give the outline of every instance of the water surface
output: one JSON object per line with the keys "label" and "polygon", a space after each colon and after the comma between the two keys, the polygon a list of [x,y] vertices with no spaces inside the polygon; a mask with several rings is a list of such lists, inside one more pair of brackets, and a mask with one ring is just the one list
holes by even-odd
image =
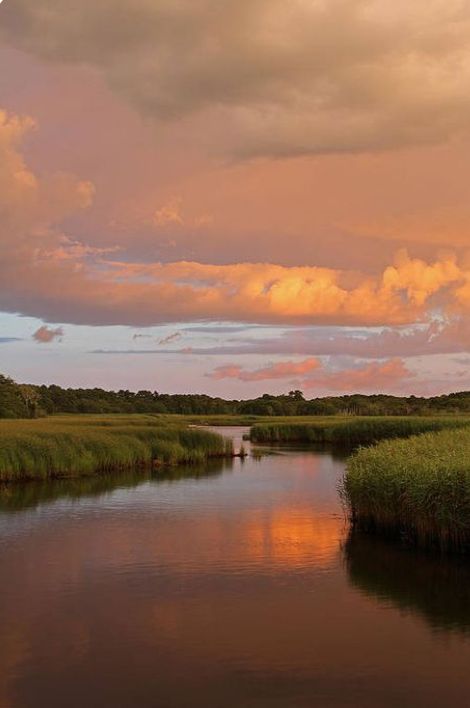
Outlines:
{"label": "water surface", "polygon": [[[468,566],[408,551],[368,538],[350,537],[336,491],[344,463],[327,453],[283,448],[274,454],[151,475],[140,474],[10,487],[0,495],[0,708],[156,707],[255,708],[470,706],[470,575]],[[242,430],[225,429],[240,442]]]}

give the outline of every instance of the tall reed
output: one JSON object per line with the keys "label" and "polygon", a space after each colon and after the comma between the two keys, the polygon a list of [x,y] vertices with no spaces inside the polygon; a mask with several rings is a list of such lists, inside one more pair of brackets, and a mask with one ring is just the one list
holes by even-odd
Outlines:
{"label": "tall reed", "polygon": [[408,439],[384,441],[373,447],[361,448],[349,458],[346,475],[342,487],[342,492],[354,523],[363,529],[403,539],[410,543],[425,547],[437,547],[444,551],[468,552],[470,548],[470,428],[447,430],[415,436]]}

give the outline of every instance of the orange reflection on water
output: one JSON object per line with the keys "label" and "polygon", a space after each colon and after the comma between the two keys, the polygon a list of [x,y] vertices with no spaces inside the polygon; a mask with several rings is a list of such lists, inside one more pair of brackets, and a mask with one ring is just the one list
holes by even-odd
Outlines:
{"label": "orange reflection on water", "polygon": [[265,512],[256,513],[247,523],[243,533],[246,537],[250,557],[261,565],[266,563],[289,568],[300,568],[310,566],[327,566],[337,558],[339,544],[344,530],[344,520],[335,516],[317,515],[309,508],[284,509],[275,510],[267,516]]}

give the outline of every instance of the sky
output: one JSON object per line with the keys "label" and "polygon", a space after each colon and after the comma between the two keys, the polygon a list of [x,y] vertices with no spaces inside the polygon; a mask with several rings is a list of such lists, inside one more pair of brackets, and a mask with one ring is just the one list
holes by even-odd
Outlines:
{"label": "sky", "polygon": [[4,0],[0,5],[0,371],[24,382],[201,393],[240,399],[301,388],[307,397],[356,392],[431,395],[470,388],[470,6],[467,0],[290,0],[77,0]]}

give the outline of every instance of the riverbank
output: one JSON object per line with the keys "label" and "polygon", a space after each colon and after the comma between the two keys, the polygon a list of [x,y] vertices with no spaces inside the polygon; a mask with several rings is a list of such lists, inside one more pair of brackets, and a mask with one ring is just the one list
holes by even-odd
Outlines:
{"label": "riverbank", "polygon": [[343,486],[343,495],[350,512],[353,524],[367,531],[405,540],[409,544],[449,552],[470,553],[470,429],[464,428],[459,430],[447,430],[415,436],[405,440],[392,440],[384,441],[372,447],[360,449],[349,458]]}
{"label": "riverbank", "polygon": [[0,482],[50,479],[74,476],[81,476],[125,470],[141,466],[151,466],[201,463],[209,459],[231,457],[235,455],[231,441],[213,432],[189,427],[182,421],[170,421],[163,416],[147,416],[143,415],[127,416],[62,416],[37,420],[4,420],[0,422]]}
{"label": "riverbank", "polygon": [[329,418],[306,422],[288,423],[283,422],[255,424],[251,430],[251,441],[274,444],[285,443],[320,444],[351,454],[341,491],[353,525],[369,533],[391,537],[415,546],[447,552],[470,553],[470,419],[466,417],[448,417]]}
{"label": "riverbank", "polygon": [[311,420],[264,422],[253,425],[250,435],[252,442],[263,443],[278,443],[327,444],[333,447],[351,450],[361,445],[372,445],[384,439],[406,438],[418,434],[449,429],[456,429],[470,426],[470,417],[370,417],[354,418],[344,416],[342,417],[327,417]]}

